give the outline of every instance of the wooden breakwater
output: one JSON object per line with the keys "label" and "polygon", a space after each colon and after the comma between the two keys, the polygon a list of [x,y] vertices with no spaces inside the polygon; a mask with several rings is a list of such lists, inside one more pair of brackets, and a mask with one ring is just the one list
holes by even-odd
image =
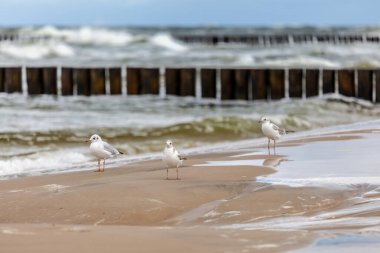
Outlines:
{"label": "wooden breakwater", "polygon": [[[185,43],[197,43],[211,45],[234,43],[246,44],[250,45],[259,46],[282,44],[295,44],[318,43],[340,44],[361,43],[380,43],[380,36],[375,34],[368,34],[328,33],[321,33],[315,32],[317,33],[273,34],[247,33],[241,34],[178,34],[174,33],[173,37]],[[29,42],[54,39],[53,37],[46,35],[42,36],[13,33],[4,33],[0,35],[0,42]]]}
{"label": "wooden breakwater", "polygon": [[186,43],[196,43],[212,45],[231,43],[236,43],[252,45],[263,45],[261,46],[280,44],[296,44],[319,43],[340,44],[363,43],[380,43],[380,36],[368,34],[327,34],[317,33],[315,34],[244,34],[222,35],[213,34],[195,35],[174,35],[175,38]]}
{"label": "wooden breakwater", "polygon": [[350,97],[364,99],[375,103],[380,102],[380,69],[330,69],[296,68],[285,69],[277,68],[147,68],[132,67],[96,68],[53,67],[0,67],[0,92],[11,93],[17,92],[32,95],[46,94],[67,96],[78,95],[88,96],[93,95],[137,95],[150,94],[164,96],[170,95],[179,96],[188,96],[220,100],[273,100],[285,98],[306,98],[335,93]]}

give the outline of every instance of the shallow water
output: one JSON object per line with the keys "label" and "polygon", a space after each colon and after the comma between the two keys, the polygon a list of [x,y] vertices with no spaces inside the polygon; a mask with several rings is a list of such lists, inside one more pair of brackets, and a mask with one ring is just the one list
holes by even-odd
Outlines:
{"label": "shallow water", "polygon": [[209,102],[200,101],[195,98],[166,98],[151,96],[134,97],[130,96],[62,97],[41,96],[33,97],[17,95],[0,94],[0,176],[12,176],[74,170],[89,168],[93,163],[93,159],[84,140],[95,133],[129,155],[109,160],[113,164],[134,160],[142,156],[152,154],[159,155],[167,139],[171,139],[179,150],[184,152],[190,148],[204,147],[210,145],[257,138],[262,136],[258,121],[262,115],[266,115],[285,128],[299,131],[353,122],[370,120],[378,117],[380,111],[377,106],[366,107],[353,103],[347,103],[321,98],[307,100],[283,100],[275,102],[264,102],[225,104],[217,101]]}

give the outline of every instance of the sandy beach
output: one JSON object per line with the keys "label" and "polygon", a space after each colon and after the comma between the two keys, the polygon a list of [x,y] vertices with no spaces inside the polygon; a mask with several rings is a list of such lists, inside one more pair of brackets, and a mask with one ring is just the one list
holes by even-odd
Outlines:
{"label": "sandy beach", "polygon": [[[251,146],[233,146],[217,152],[190,156],[180,171],[180,180],[175,180],[175,169],[170,170],[169,176],[174,179],[166,180],[166,166],[159,160],[141,162],[107,170],[103,173],[88,171],[19,178],[0,181],[0,243],[2,252],[284,252],[312,245],[319,239],[344,234],[355,236],[372,233],[380,228],[380,211],[378,186],[374,184],[354,184],[349,187],[340,185],[332,186],[305,185],[294,187],[257,180],[268,178],[284,168],[297,170],[297,164],[308,162],[308,169],[317,170],[322,169],[321,161],[331,164],[331,170],[344,170],[356,157],[348,157],[340,161],[334,154],[348,148],[357,150],[366,148],[371,151],[371,143],[380,140],[379,129],[360,129],[286,139],[278,144],[276,155],[268,154],[265,145]],[[301,151],[307,149],[323,150],[327,155],[316,160],[314,156]],[[317,145],[326,145],[330,150],[322,149]],[[349,145],[352,141],[359,145]]]}

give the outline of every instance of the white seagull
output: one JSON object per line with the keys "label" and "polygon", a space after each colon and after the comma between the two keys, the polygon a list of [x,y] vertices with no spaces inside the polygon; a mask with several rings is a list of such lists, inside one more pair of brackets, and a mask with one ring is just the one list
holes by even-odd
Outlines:
{"label": "white seagull", "polygon": [[[113,157],[119,154],[123,154],[123,153],[119,151],[108,143],[102,140],[100,136],[96,134],[93,134],[87,142],[91,142],[90,147],[91,153],[95,156],[97,157],[98,163],[98,170],[95,172],[104,172],[105,168],[105,159]],[[100,167],[100,162],[103,158],[103,166],[102,171]]]}
{"label": "white seagull", "polygon": [[177,176],[177,180],[179,179],[178,174],[178,170],[179,166],[181,166],[183,162],[183,160],[186,160],[186,158],[182,157],[181,156],[177,150],[175,149],[171,140],[167,140],[166,142],[166,146],[163,152],[163,161],[166,163],[167,167],[167,178],[165,179],[168,179],[168,174],[169,168],[177,167],[176,168]]}
{"label": "white seagull", "polygon": [[266,117],[262,117],[259,122],[260,124],[261,122],[261,129],[263,133],[268,139],[268,149],[269,151],[270,141],[271,140],[275,141],[274,142],[274,151],[275,149],[276,140],[280,139],[281,136],[285,134],[286,134],[287,131],[284,129],[279,127],[273,123]]}

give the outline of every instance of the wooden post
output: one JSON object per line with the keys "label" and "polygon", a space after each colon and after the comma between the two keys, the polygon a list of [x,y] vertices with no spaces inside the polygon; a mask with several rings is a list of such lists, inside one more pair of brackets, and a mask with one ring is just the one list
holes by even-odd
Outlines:
{"label": "wooden post", "polygon": [[140,74],[140,82],[139,94],[151,94],[158,95],[159,93],[159,77],[160,79],[159,73],[159,69],[157,68],[142,68]]}
{"label": "wooden post", "polygon": [[31,95],[38,95],[43,93],[43,86],[42,73],[42,69],[33,67],[34,68],[28,68],[26,69],[27,79],[28,94]]}
{"label": "wooden post", "polygon": [[122,94],[122,81],[121,68],[111,68],[109,69],[110,87],[110,94],[113,95],[118,95]]}
{"label": "wooden post", "polygon": [[201,79],[202,93],[202,97],[205,98],[216,98],[216,69],[201,69]]}
{"label": "wooden post", "polygon": [[373,92],[372,86],[373,88],[372,79],[372,74],[373,74],[371,70],[358,70],[358,98],[364,99],[367,100],[372,101],[372,90]]}
{"label": "wooden post", "polygon": [[252,71],[251,69],[252,85],[252,96],[253,100],[264,100],[268,99],[268,90],[269,86],[268,81],[268,70],[260,69],[253,69]]}
{"label": "wooden post", "polygon": [[77,94],[80,95],[90,96],[91,94],[91,85],[90,70],[86,68],[79,68],[74,70],[75,72],[74,76],[77,87]]}
{"label": "wooden post", "polygon": [[4,68],[0,68],[0,92],[4,92],[5,91],[4,86]]}
{"label": "wooden post", "polygon": [[376,97],[376,101],[374,102],[379,103],[380,101],[380,70],[374,70],[375,76],[375,85]]}
{"label": "wooden post", "polygon": [[138,95],[139,93],[140,72],[140,69],[138,68],[127,68],[127,89],[128,95]]}
{"label": "wooden post", "polygon": [[61,71],[61,92],[63,96],[72,95],[73,95],[73,89],[74,84],[73,73],[73,69],[71,68],[67,68],[63,67]]}
{"label": "wooden post", "polygon": [[248,100],[249,96],[248,95],[248,90],[250,74],[250,71],[246,69],[238,69],[234,70],[234,95],[234,99],[244,100]]}
{"label": "wooden post", "polygon": [[319,69],[307,69],[306,72],[306,97],[318,96],[319,94]]}
{"label": "wooden post", "polygon": [[269,80],[270,88],[271,100],[284,98],[285,94],[285,81],[284,79],[285,75],[285,71],[281,69],[271,69],[273,70],[269,70]]}
{"label": "wooden post", "polygon": [[354,70],[338,70],[339,93],[345,96],[351,97],[355,97],[355,77]]}
{"label": "wooden post", "polygon": [[180,80],[179,69],[167,68],[165,71],[165,75],[166,93],[168,95],[179,95],[179,88]]}
{"label": "wooden post", "polygon": [[92,68],[94,69],[90,69],[90,90],[92,95],[103,95],[106,93],[105,82],[105,69],[103,68]]}
{"label": "wooden post", "polygon": [[48,67],[42,69],[42,73],[43,89],[44,89],[43,92],[45,94],[57,95],[57,68],[55,67]]}
{"label": "wooden post", "polygon": [[332,93],[336,92],[335,91],[335,75],[334,70],[330,70],[324,69],[323,72],[323,94]]}
{"label": "wooden post", "polygon": [[196,73],[196,69],[192,68],[188,68],[190,69],[181,69],[180,74],[180,96],[195,96]]}
{"label": "wooden post", "polygon": [[296,97],[301,98],[302,96],[302,80],[303,70],[301,69],[289,69],[289,97]]}
{"label": "wooden post", "polygon": [[10,68],[5,68],[4,75],[4,88],[5,92],[10,93],[18,92],[22,92],[22,72],[21,67],[8,67]]}
{"label": "wooden post", "polygon": [[222,69],[221,72],[221,99],[224,100],[229,100],[234,99],[234,91],[235,83],[233,70],[229,69]]}

